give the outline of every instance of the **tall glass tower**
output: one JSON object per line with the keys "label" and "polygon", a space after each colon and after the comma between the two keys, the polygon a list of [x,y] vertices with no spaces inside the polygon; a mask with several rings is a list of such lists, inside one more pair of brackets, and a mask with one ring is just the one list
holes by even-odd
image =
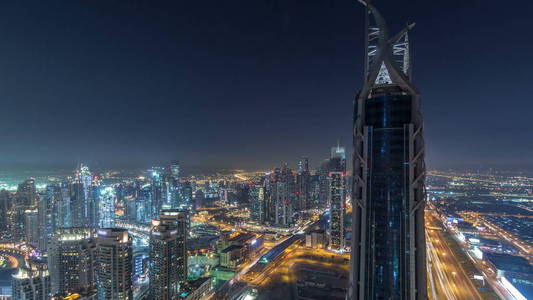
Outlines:
{"label": "tall glass tower", "polygon": [[354,167],[352,242],[349,300],[426,300],[426,278],[424,216],[425,194],[424,181],[425,177],[423,124],[420,109],[420,96],[411,79],[408,33],[414,24],[409,25],[395,35],[389,35],[385,20],[369,0],[358,0],[366,6],[366,31],[365,84],[355,100],[354,111]]}

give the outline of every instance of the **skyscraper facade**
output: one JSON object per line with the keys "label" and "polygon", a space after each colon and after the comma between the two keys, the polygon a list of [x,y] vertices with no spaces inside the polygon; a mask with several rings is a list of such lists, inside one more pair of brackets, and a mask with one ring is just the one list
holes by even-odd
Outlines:
{"label": "skyscraper facade", "polygon": [[302,157],[298,163],[298,170],[296,176],[296,206],[298,210],[305,210],[311,208],[311,198],[310,200],[311,192],[311,183],[310,181],[311,177],[309,169],[309,159],[306,157]]}
{"label": "skyscraper facade", "polygon": [[168,226],[168,228],[173,228],[172,231],[176,230],[176,240],[173,242],[176,248],[175,253],[176,253],[175,262],[178,278],[177,278],[179,286],[182,287],[186,284],[187,280],[188,272],[187,238],[189,225],[189,216],[187,211],[178,209],[163,209],[159,217],[161,226],[162,225]]}
{"label": "skyscraper facade", "polygon": [[333,250],[339,250],[344,248],[344,228],[345,206],[344,199],[345,201],[345,172],[329,172],[329,179],[330,184],[329,193],[330,212],[329,233],[329,248]]}
{"label": "skyscraper facade", "polygon": [[250,216],[252,220],[257,222],[261,224],[265,222],[265,204],[266,206],[265,197],[265,188],[261,182],[257,182],[250,187],[249,192],[249,196],[251,207]]}
{"label": "skyscraper facade", "polygon": [[411,82],[411,67],[410,63],[408,33],[412,26],[408,26],[397,34],[389,37],[387,25],[380,13],[370,2],[360,0],[366,7],[367,51],[365,69],[365,83],[356,100],[354,109],[353,204],[353,218],[349,300],[356,300],[415,300],[426,299],[426,278],[424,224],[424,206],[425,202],[424,183],[425,172],[423,131],[419,93]]}
{"label": "skyscraper facade", "polygon": [[30,259],[27,263],[19,267],[17,273],[12,276],[12,300],[26,300],[30,299],[35,300],[46,300],[50,299],[50,278],[46,262],[34,259]]}
{"label": "skyscraper facade", "polygon": [[56,231],[49,245],[48,258],[48,262],[51,279],[51,290],[54,295],[66,296],[70,293],[78,293],[82,295],[90,295],[95,293],[96,289],[95,267],[96,263],[96,254],[95,233],[94,229],[88,228],[61,228]]}
{"label": "skyscraper facade", "polygon": [[132,239],[129,235],[127,230],[115,228],[102,228],[97,231],[97,285],[98,300],[133,300],[132,284],[133,266],[132,243]]}
{"label": "skyscraper facade", "polygon": [[168,222],[163,223],[159,220],[153,220],[150,235],[149,247],[150,255],[150,299],[159,300],[170,300],[178,298],[180,287],[180,276],[179,272],[183,257],[182,256],[180,241],[181,240],[178,236],[178,230],[176,225]]}

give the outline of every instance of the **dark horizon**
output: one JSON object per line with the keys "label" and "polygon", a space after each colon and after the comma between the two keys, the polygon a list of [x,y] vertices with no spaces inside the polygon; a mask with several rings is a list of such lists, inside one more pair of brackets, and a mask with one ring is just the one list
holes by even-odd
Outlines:
{"label": "dark horizon", "polygon": [[[99,168],[144,168],[178,159],[186,166],[197,168],[267,169],[286,162],[293,166],[301,156],[309,156],[313,167],[329,155],[329,148],[339,140],[351,156],[352,102],[362,85],[363,35],[363,7],[355,1],[235,1],[227,4],[218,1],[160,2],[156,4],[140,1],[42,2],[32,0],[1,3],[0,34],[2,41],[0,48],[0,98],[3,105],[0,111],[0,168],[66,168],[80,161]],[[529,116],[533,106],[529,96],[533,91],[527,75],[532,63],[533,42],[528,39],[517,41],[516,36],[527,36],[533,22],[529,16],[533,3],[522,0],[512,6],[476,1],[450,1],[430,2],[417,0],[396,2],[375,1],[387,19],[392,32],[399,30],[406,19],[417,23],[410,37],[413,48],[414,82],[421,92],[426,133],[428,169],[448,166],[533,166],[533,141],[524,133],[531,127]]]}

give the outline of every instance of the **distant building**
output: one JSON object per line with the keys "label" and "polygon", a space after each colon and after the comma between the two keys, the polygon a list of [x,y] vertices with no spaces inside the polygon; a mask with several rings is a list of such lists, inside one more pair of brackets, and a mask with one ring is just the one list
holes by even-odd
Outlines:
{"label": "distant building", "polygon": [[38,211],[34,205],[33,207],[28,207],[24,212],[24,223],[25,241],[36,248],[39,244],[40,236],[39,222]]}
{"label": "distant building", "polygon": [[27,207],[36,205],[38,197],[35,184],[35,180],[32,178],[26,180],[18,186],[17,191],[15,195],[15,201],[17,205],[23,206]]}
{"label": "distant building", "polygon": [[296,176],[296,204],[297,210],[304,210],[308,209],[312,207],[311,198],[311,177],[309,169],[309,159],[306,157],[302,157],[298,163],[298,170]]}
{"label": "distant building", "polygon": [[12,276],[12,300],[48,300],[51,294],[50,289],[50,278],[46,262],[32,259],[28,261],[28,266],[23,266],[19,267],[17,273]]}
{"label": "distant building", "polygon": [[345,186],[344,177],[345,173],[341,172],[330,172],[329,175],[330,184],[329,193],[330,212],[329,229],[329,249],[336,250],[340,250],[344,248],[344,236],[345,200]]}
{"label": "distant building", "polygon": [[61,200],[60,194],[60,190],[57,186],[53,185],[49,185],[41,196],[38,205],[39,238],[38,249],[42,252],[47,252],[48,244],[52,237],[56,229],[60,227],[57,222],[58,214],[58,210],[61,206],[60,200]]}
{"label": "distant building", "polygon": [[83,183],[79,179],[75,179],[74,181],[69,184],[70,207],[71,215],[71,221],[72,227],[83,227],[87,226],[86,205],[85,191]]}
{"label": "distant building", "polygon": [[212,293],[213,287],[212,283],[213,281],[211,277],[203,277],[205,278],[200,278],[189,282],[189,289],[192,291],[183,299],[186,300],[198,300],[205,299]]}
{"label": "distant building", "polygon": [[220,257],[220,265],[227,268],[236,269],[248,256],[256,254],[263,248],[264,238],[262,235],[257,235],[253,233],[241,233],[235,232],[222,237],[217,243],[217,252]]}
{"label": "distant building", "polygon": [[322,230],[317,230],[306,234],[306,247],[316,249],[324,249],[326,248],[327,240],[325,232]]}
{"label": "distant building", "polygon": [[508,273],[515,273],[526,274],[533,277],[533,267],[529,264],[528,260],[523,257],[505,254],[493,253],[487,252],[483,252],[483,259],[493,270],[496,274],[496,277],[499,278],[504,277]]}
{"label": "distant building", "polygon": [[266,204],[265,199],[266,197],[265,192],[265,188],[262,183],[253,184],[249,190],[249,198],[251,203],[251,209],[250,214],[251,220],[255,221],[261,224],[265,222],[265,217],[266,219],[265,212]]}
{"label": "distant building", "polygon": [[295,185],[294,176],[291,169],[285,164],[281,169],[276,169],[273,175],[273,185],[271,191],[271,195],[273,198],[273,203],[275,207],[274,214],[274,225],[281,227],[290,227],[293,223],[293,205],[295,201]]}
{"label": "distant building", "polygon": [[0,190],[0,238],[5,238],[10,236],[9,229],[9,224],[8,217],[13,205],[13,198],[12,194],[8,191],[3,189],[4,190]]}
{"label": "distant building", "polygon": [[97,291],[99,300],[133,300],[132,282],[133,268],[132,241],[127,230],[115,228],[103,228],[97,230]]}
{"label": "distant building", "polygon": [[236,269],[244,260],[245,256],[245,249],[243,245],[239,245],[235,244],[225,248],[219,253],[220,257],[220,266],[225,267],[232,269]]}

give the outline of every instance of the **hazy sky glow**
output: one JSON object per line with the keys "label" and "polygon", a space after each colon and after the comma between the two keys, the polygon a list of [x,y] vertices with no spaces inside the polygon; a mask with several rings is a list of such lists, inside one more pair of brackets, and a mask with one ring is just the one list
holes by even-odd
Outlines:
{"label": "hazy sky glow", "polygon": [[[0,7],[0,166],[70,165],[80,160],[99,165],[141,167],[178,159],[189,165],[244,168],[269,167],[285,161],[293,163],[302,155],[311,156],[313,166],[328,154],[329,149],[338,139],[351,150],[352,101],[362,82],[363,8],[354,1],[341,0],[171,1],[2,1]],[[499,1],[462,0],[442,1],[412,0],[390,1],[376,0],[393,32],[411,20],[418,23],[411,35],[414,58],[414,80],[422,94],[429,166],[467,164],[533,164],[533,140],[531,136],[533,41],[529,38],[533,25],[531,1],[517,0],[511,6]]]}

